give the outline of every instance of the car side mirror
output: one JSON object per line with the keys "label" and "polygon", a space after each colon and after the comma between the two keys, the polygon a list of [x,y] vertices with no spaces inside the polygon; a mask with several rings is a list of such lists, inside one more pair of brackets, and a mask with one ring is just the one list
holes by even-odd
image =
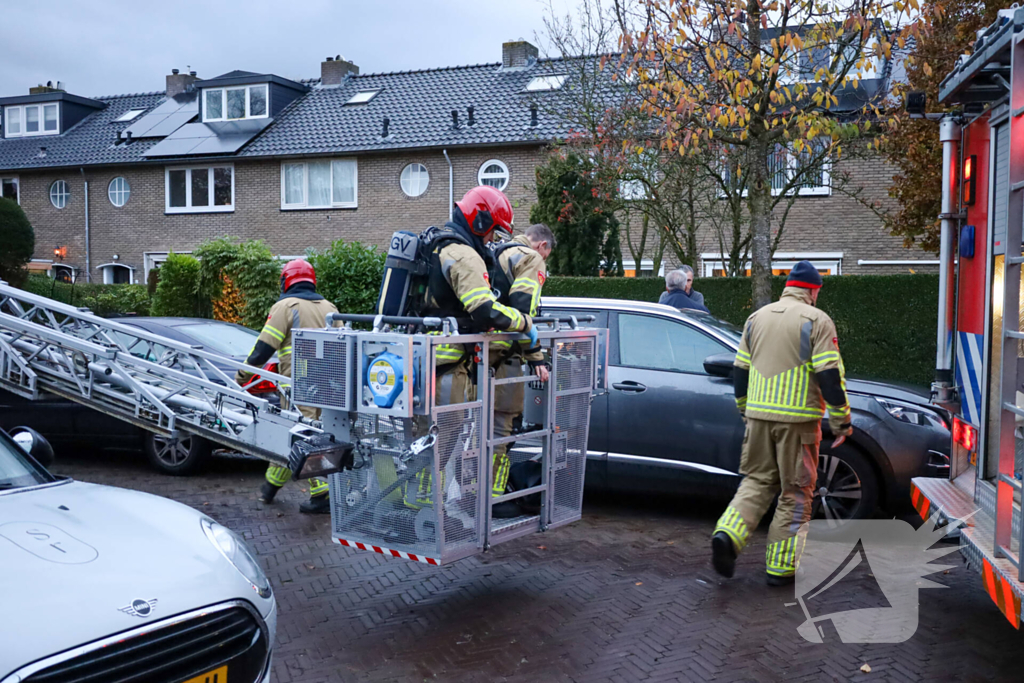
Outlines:
{"label": "car side mirror", "polygon": [[704,359],[703,364],[705,371],[710,375],[728,379],[732,379],[734,370],[735,353],[722,353],[709,356]]}
{"label": "car side mirror", "polygon": [[29,455],[45,468],[49,468],[55,460],[54,452],[49,442],[40,434],[31,428],[22,426],[14,428],[10,432],[12,439]]}

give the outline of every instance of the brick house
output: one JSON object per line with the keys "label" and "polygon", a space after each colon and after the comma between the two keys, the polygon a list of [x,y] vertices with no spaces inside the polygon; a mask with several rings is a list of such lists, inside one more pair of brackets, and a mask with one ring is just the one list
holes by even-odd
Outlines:
{"label": "brick house", "polygon": [[[523,41],[503,44],[501,63],[379,74],[360,74],[357,66],[340,58],[324,60],[318,79],[295,81],[275,75],[235,71],[207,80],[173,70],[161,92],[83,98],[52,87],[31,88],[30,95],[0,98],[0,191],[23,206],[36,231],[36,253],[31,268],[62,277],[81,277],[96,282],[142,282],[170,251],[188,252],[207,239],[220,236],[263,239],[280,256],[300,255],[309,247],[324,247],[338,239],[383,245],[395,229],[418,229],[447,220],[452,200],[479,183],[493,184],[507,192],[524,224],[534,198],[534,169],[544,158],[548,144],[566,133],[564,124],[548,112],[566,78],[560,60],[538,59],[537,48]],[[885,235],[877,219],[852,200],[829,194],[827,187],[798,200],[776,259],[780,269],[796,258],[811,257],[827,272],[879,272],[929,264],[929,255],[904,250],[898,239]],[[885,197],[889,174],[880,160],[866,160],[851,168],[878,197]],[[702,239],[703,270],[711,275],[717,257],[710,234]],[[625,263],[634,275],[648,264]]]}

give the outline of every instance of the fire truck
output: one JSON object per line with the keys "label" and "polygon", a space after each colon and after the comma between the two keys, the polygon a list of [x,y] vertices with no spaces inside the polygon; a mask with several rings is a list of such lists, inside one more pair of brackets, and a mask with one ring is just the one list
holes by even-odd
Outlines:
{"label": "fire truck", "polygon": [[994,24],[978,32],[972,53],[962,56],[940,85],[939,99],[949,114],[926,114],[923,93],[910,93],[906,107],[911,116],[937,119],[943,151],[940,266],[936,367],[933,401],[954,411],[949,479],[914,479],[911,490],[912,503],[925,520],[937,515],[940,522],[959,527],[961,552],[968,564],[982,575],[985,589],[1007,619],[1019,630],[1024,582],[1021,499],[1024,464],[1024,302],[1021,277],[1024,212],[1024,9],[1003,9]]}

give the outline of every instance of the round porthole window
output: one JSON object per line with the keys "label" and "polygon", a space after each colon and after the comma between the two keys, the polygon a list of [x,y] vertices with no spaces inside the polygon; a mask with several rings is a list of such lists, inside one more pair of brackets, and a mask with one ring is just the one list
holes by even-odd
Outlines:
{"label": "round porthole window", "polygon": [[130,196],[130,187],[128,181],[123,177],[116,177],[108,184],[108,197],[111,203],[116,207],[124,207]]}
{"label": "round porthole window", "polygon": [[509,171],[507,166],[499,160],[494,159],[486,162],[481,166],[478,175],[478,180],[479,184],[494,187],[500,190],[504,190],[507,186],[509,181]]}
{"label": "round porthole window", "polygon": [[402,171],[400,180],[402,189],[405,194],[410,197],[417,197],[422,195],[427,189],[429,182],[429,175],[425,166],[419,163],[410,163]]}
{"label": "round porthole window", "polygon": [[69,195],[68,187],[66,182],[62,180],[58,180],[53,183],[50,188],[50,200],[54,207],[58,209],[63,209],[66,205]]}

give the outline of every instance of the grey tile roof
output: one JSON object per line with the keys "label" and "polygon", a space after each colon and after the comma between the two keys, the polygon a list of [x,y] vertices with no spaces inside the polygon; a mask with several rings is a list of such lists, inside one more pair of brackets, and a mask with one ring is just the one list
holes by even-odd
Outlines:
{"label": "grey tile roof", "polygon": [[[365,152],[379,150],[547,142],[566,133],[565,125],[550,111],[558,91],[527,93],[524,88],[537,75],[564,73],[560,60],[540,60],[529,68],[503,69],[499,63],[414,71],[349,76],[340,86],[321,87],[318,79],[301,81],[311,89],[282,111],[265,131],[235,155],[241,158]],[[162,92],[94,98],[108,105],[58,136],[0,139],[0,170],[151,162],[142,155],[160,140],[141,139],[126,145],[114,145],[120,131],[133,122],[113,123],[129,109],[140,107],[153,108],[164,99]],[[345,105],[356,92],[380,89],[380,93],[365,105]],[[530,127],[530,104],[538,104],[538,126]],[[391,120],[387,139],[380,137],[385,116]],[[475,125],[468,126],[467,107],[474,106]],[[458,109],[460,128],[453,128],[451,110]],[[39,156],[42,145],[47,148],[45,156]]]}
{"label": "grey tile roof", "polygon": [[[522,142],[545,142],[565,133],[563,125],[550,112],[549,99],[558,97],[557,91],[525,93],[526,85],[537,75],[560,73],[558,61],[541,60],[534,67],[522,69],[501,69],[500,63],[441,69],[350,76],[338,87],[316,86],[282,113],[274,124],[240,153],[241,157],[273,155],[303,155],[450,146],[504,144]],[[365,104],[346,104],[356,93],[378,89],[382,91]],[[532,102],[538,103],[538,127],[530,127]],[[381,138],[384,117],[389,119],[389,136]],[[467,108],[474,107],[475,124],[469,127]],[[452,109],[458,110],[459,128],[453,128]]]}
{"label": "grey tile roof", "polygon": [[[130,163],[142,161],[142,153],[160,140],[139,140],[128,144],[114,145],[120,131],[130,126],[132,122],[115,122],[119,117],[131,109],[151,109],[164,99],[163,91],[93,98],[105,103],[106,107],[91,114],[75,125],[59,135],[25,137],[21,138],[0,139],[0,170],[4,170]],[[45,156],[41,152],[42,147],[46,147]]]}

